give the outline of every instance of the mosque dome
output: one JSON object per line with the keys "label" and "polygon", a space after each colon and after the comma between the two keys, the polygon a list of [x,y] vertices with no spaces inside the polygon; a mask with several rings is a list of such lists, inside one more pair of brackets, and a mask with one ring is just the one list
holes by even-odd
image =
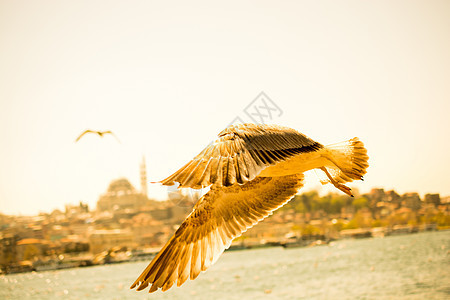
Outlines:
{"label": "mosque dome", "polygon": [[135,193],[135,189],[132,185],[128,180],[124,178],[120,178],[111,182],[108,188],[107,193],[110,194],[128,194]]}

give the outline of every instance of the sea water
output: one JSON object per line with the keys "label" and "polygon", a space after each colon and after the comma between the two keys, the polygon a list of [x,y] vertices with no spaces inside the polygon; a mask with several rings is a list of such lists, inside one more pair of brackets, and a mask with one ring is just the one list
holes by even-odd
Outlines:
{"label": "sea water", "polygon": [[328,245],[305,248],[296,248],[284,249],[280,247],[226,252],[207,272],[200,274],[196,280],[187,282],[180,287],[173,287],[168,291],[148,294],[148,290],[137,292],[128,288],[149,262],[137,262],[52,271],[5,275],[0,276],[0,299],[237,299],[241,300],[246,299],[450,299],[450,231],[441,231],[389,237],[352,240],[339,240]]}

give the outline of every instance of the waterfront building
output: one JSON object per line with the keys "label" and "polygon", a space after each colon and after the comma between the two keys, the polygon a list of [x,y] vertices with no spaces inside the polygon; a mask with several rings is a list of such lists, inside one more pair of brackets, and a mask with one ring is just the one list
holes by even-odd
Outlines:
{"label": "waterfront building", "polygon": [[89,248],[91,253],[95,254],[110,250],[115,247],[134,247],[136,246],[133,240],[133,234],[129,230],[115,229],[110,230],[96,230],[91,233],[88,239],[89,241]]}

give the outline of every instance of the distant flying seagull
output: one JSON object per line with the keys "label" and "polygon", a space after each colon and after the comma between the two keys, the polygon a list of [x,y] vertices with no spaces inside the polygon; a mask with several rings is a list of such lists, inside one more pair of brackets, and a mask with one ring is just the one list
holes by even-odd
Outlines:
{"label": "distant flying seagull", "polygon": [[348,195],[352,196],[351,190],[344,183],[362,179],[368,166],[367,152],[363,144],[357,137],[342,143],[325,146],[290,128],[272,125],[243,124],[229,127],[219,134],[219,138],[183,167],[172,175],[160,182],[164,185],[173,185],[176,181],[181,187],[198,188],[211,186],[209,192],[199,199],[193,210],[166,244],[130,288],[142,290],[151,284],[150,293],[160,289],[165,292],[176,282],[179,287],[189,278],[193,280],[203,271],[209,268],[230,245],[232,240],[263,219],[290,200],[303,185],[303,172],[313,169],[318,169],[324,172],[329,182]]}
{"label": "distant flying seagull", "polygon": [[97,131],[89,130],[90,129],[86,130],[81,134],[78,137],[75,141],[76,142],[78,142],[85,134],[90,133],[98,134],[101,138],[102,137],[106,134],[110,134],[116,138],[119,143],[120,143],[120,141],[117,137],[113,132],[108,130],[109,131]]}

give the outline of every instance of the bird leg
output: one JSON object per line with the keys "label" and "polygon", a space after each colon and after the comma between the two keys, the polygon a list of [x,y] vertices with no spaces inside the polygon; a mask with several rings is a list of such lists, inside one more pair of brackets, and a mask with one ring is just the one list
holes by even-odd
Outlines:
{"label": "bird leg", "polygon": [[350,188],[344,185],[339,183],[335,180],[333,178],[326,168],[324,167],[319,168],[326,174],[332,184],[337,188],[348,195],[352,197],[354,197],[352,193]]}

